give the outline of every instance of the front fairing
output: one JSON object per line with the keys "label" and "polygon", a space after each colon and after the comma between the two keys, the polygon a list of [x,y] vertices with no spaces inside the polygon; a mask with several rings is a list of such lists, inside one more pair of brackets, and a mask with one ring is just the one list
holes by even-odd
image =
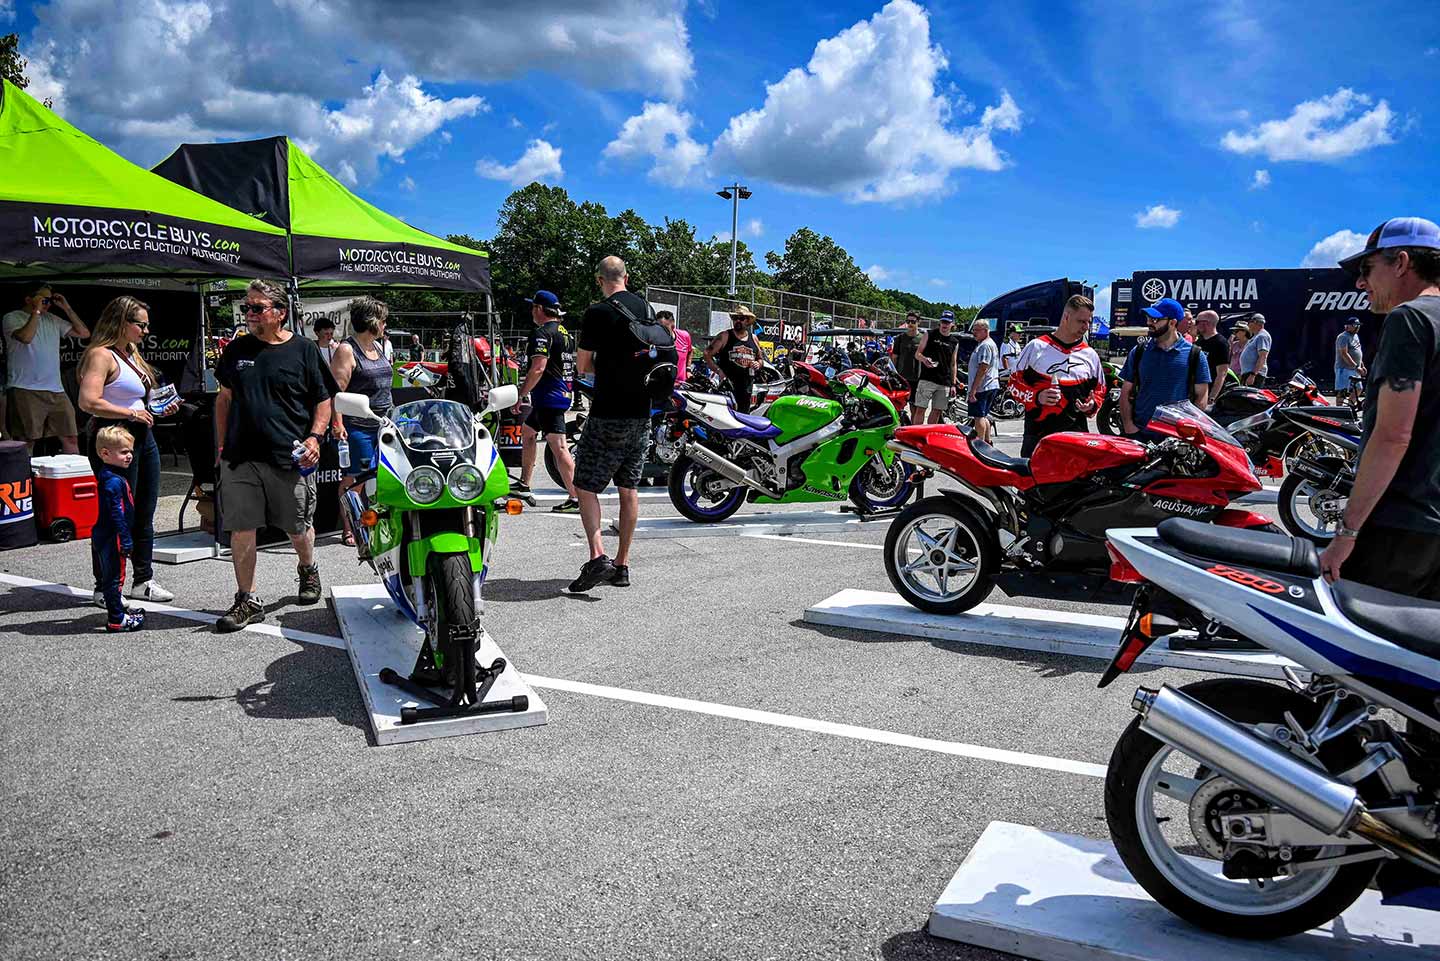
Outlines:
{"label": "front fairing", "polygon": [[[488,503],[509,493],[509,480],[491,434],[469,408],[455,401],[426,400],[400,406],[383,422],[378,434],[378,458],[375,499],[378,504],[409,509],[436,509]],[[418,504],[405,487],[412,472],[424,467],[434,468],[446,482],[439,500],[426,504]],[[464,464],[473,465],[485,480],[476,496],[466,498],[458,497],[449,482],[458,467]]]}

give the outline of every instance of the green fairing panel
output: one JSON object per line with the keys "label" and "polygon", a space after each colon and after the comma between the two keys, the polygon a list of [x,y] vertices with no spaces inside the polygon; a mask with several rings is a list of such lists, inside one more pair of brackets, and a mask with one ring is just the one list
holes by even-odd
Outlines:
{"label": "green fairing panel", "polygon": [[468,554],[472,572],[480,572],[483,566],[483,544],[478,538],[469,538],[459,533],[447,532],[436,534],[422,540],[409,543],[406,548],[408,569],[412,577],[425,575],[427,559],[431,553],[452,554]]}
{"label": "green fairing panel", "polygon": [[[849,486],[854,477],[877,452],[888,467],[896,455],[884,445],[893,432],[885,427],[840,435],[822,444],[809,454],[801,465],[806,484],[787,493],[781,498],[757,497],[755,503],[804,503],[833,501],[848,497]],[[839,458],[848,451],[849,455],[844,461]]]}
{"label": "green fairing panel", "polygon": [[821,398],[793,396],[782,396],[772,403],[766,415],[773,424],[781,429],[781,433],[772,441],[777,445],[783,445],[819,430],[840,416],[842,409],[839,402]]}
{"label": "green fairing panel", "polygon": [[486,480],[486,483],[478,502],[489,505],[499,498],[510,495],[511,489],[508,471],[502,459],[497,456]]}

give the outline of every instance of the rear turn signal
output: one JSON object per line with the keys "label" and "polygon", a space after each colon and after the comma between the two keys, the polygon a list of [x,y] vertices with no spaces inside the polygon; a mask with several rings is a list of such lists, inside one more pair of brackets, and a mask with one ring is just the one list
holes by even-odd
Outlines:
{"label": "rear turn signal", "polygon": [[518,499],[512,498],[507,500],[505,507],[506,513],[512,516],[521,514],[523,510],[523,502]]}
{"label": "rear turn signal", "polygon": [[373,528],[378,524],[379,516],[377,512],[372,509],[367,509],[360,514],[360,521],[362,525],[368,528]]}

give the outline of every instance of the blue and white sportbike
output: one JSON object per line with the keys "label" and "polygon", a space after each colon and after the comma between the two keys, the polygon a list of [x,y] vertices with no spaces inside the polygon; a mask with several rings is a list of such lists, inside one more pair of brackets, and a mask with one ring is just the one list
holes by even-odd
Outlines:
{"label": "blue and white sportbike", "polygon": [[1315,545],[1308,540],[1171,519],[1154,529],[1111,530],[1108,537],[1116,572],[1140,584],[1118,654],[1101,680],[1102,688],[1131,667],[1140,653],[1199,611],[1295,663],[1282,684],[1233,677],[1136,691],[1131,707],[1138,713],[1113,750],[1106,781],[1106,813],[1113,841],[1131,874],[1157,902],[1194,924],[1234,937],[1275,938],[1308,930],[1336,918],[1376,880],[1386,903],[1440,910],[1440,843],[1437,839],[1437,794],[1440,790],[1440,605],[1343,580],[1328,585],[1321,576]]}

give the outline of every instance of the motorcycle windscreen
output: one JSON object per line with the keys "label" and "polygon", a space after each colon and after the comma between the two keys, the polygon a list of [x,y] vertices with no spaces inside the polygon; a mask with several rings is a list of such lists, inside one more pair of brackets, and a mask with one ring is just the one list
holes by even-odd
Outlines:
{"label": "motorcycle windscreen", "polygon": [[402,443],[411,450],[424,452],[469,450],[475,443],[474,415],[468,407],[455,401],[424,399],[396,407],[390,416],[396,426]]}

